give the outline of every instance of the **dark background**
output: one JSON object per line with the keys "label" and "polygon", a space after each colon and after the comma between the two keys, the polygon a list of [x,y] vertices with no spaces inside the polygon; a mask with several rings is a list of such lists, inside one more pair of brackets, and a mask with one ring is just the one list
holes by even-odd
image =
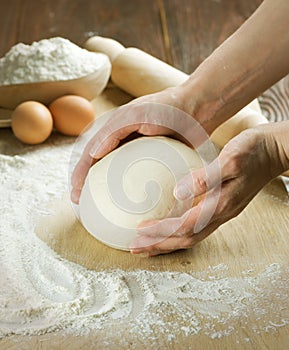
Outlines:
{"label": "dark background", "polygon": [[0,56],[2,56],[9,50],[11,46],[19,42],[30,44],[34,41],[55,36],[61,36],[67,38],[81,46],[89,36],[98,35],[111,37],[119,41],[124,45],[138,47],[166,61],[187,73],[191,73],[196,67],[203,60],[223,41],[239,27],[254,11],[262,1],[258,0],[6,0],[0,0],[0,11],[1,15],[0,30]]}

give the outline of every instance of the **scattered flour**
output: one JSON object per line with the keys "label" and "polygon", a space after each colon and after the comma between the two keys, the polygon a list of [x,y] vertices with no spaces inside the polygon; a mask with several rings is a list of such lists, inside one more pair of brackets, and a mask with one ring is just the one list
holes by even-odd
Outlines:
{"label": "scattered flour", "polygon": [[97,272],[86,269],[62,258],[35,236],[34,229],[37,217],[45,214],[45,205],[53,199],[62,197],[67,188],[66,177],[73,141],[60,137],[36,148],[19,144],[13,137],[9,130],[0,130],[0,191],[1,195],[0,248],[0,338],[14,334],[27,335],[38,335],[53,331],[61,331],[83,336],[91,332],[102,332],[107,330],[103,345],[108,346],[113,343],[119,330],[126,330],[125,335],[118,336],[119,346],[125,348],[126,340],[131,345],[135,339],[148,339],[149,344],[155,344],[160,333],[170,343],[181,337],[193,337],[198,334],[202,334],[210,339],[217,339],[234,334],[236,338],[240,329],[252,326],[255,333],[267,332],[289,324],[288,269],[278,264],[271,264],[260,272],[254,271],[254,266],[237,278],[228,277],[228,268],[225,264],[209,267],[207,271],[191,274],[175,272],[154,272],[142,270],[130,272],[119,270]]}
{"label": "scattered flour", "polygon": [[103,55],[93,53],[76,45],[68,40],[60,37],[40,40],[29,45],[22,43],[18,43],[9,50],[4,57],[0,58],[0,84],[6,85],[24,83],[44,81],[66,80],[78,78],[89,74],[97,70],[100,64],[103,64]]}

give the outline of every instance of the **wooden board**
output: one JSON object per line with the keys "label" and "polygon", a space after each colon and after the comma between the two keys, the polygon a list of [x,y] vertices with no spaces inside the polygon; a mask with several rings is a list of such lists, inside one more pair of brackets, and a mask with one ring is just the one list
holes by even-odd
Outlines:
{"label": "wooden board", "polygon": [[43,1],[35,0],[13,0],[9,2],[2,1],[0,5],[1,13],[5,15],[1,21],[0,32],[4,39],[0,44],[0,57],[13,45],[18,42],[23,42],[29,44],[33,41],[56,36],[61,36],[71,40],[81,46],[87,38],[93,35],[98,35],[111,37],[121,42],[126,46],[136,46],[164,60],[165,58],[161,24],[159,20],[159,9],[156,1],[134,0],[122,1],[124,0],[102,1],[84,0],[80,1],[62,0],[57,1],[53,0],[47,0]]}
{"label": "wooden board", "polygon": [[164,8],[167,28],[168,40],[167,40],[171,58],[171,64],[189,74],[207,57],[212,53],[215,48],[219,45],[241,25],[252,13],[262,1],[261,0],[247,1],[232,0],[220,1],[209,1],[197,0],[193,1],[187,0],[164,0]]}

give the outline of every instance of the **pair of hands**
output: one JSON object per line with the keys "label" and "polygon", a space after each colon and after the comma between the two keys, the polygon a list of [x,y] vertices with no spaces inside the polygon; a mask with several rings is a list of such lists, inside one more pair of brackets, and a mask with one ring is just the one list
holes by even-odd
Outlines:
{"label": "pair of hands", "polygon": [[[233,139],[223,148],[218,157],[207,166],[192,172],[179,181],[174,190],[175,197],[179,200],[185,200],[191,197],[196,197],[206,194],[204,198],[195,206],[190,209],[180,218],[169,218],[142,223],[138,230],[139,235],[131,244],[131,253],[146,256],[153,256],[191,247],[208,236],[222,224],[239,214],[248,204],[264,185],[280,173],[282,169],[272,169],[271,162],[273,147],[269,144],[271,139],[267,134],[268,127],[261,126],[244,131]],[[117,108],[109,120],[92,138],[88,143],[80,160],[74,170],[72,178],[72,190],[71,197],[73,202],[77,203],[89,169],[93,164],[117,147],[119,143],[133,133],[149,136],[163,135],[182,139],[181,135],[176,134],[173,130],[159,125],[148,123],[146,117],[136,117],[135,123],[132,123],[112,132],[112,127],[123,115]],[[177,95],[177,89],[171,88],[155,94],[146,96],[135,100],[128,105],[148,102],[159,103],[183,109],[182,100]],[[200,216],[210,217],[208,222],[195,226]],[[210,203],[217,202],[212,216]],[[151,112],[157,115],[157,108]],[[172,232],[172,227],[177,227],[177,229]]]}

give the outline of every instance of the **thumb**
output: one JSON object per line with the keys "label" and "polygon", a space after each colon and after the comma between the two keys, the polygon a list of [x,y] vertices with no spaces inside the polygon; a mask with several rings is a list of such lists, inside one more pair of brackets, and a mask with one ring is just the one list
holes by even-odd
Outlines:
{"label": "thumb", "polygon": [[221,184],[222,180],[221,175],[221,165],[218,157],[211,163],[207,166],[193,171],[185,176],[177,183],[174,189],[174,195],[177,200],[186,200],[191,198],[196,197],[202,194]]}

